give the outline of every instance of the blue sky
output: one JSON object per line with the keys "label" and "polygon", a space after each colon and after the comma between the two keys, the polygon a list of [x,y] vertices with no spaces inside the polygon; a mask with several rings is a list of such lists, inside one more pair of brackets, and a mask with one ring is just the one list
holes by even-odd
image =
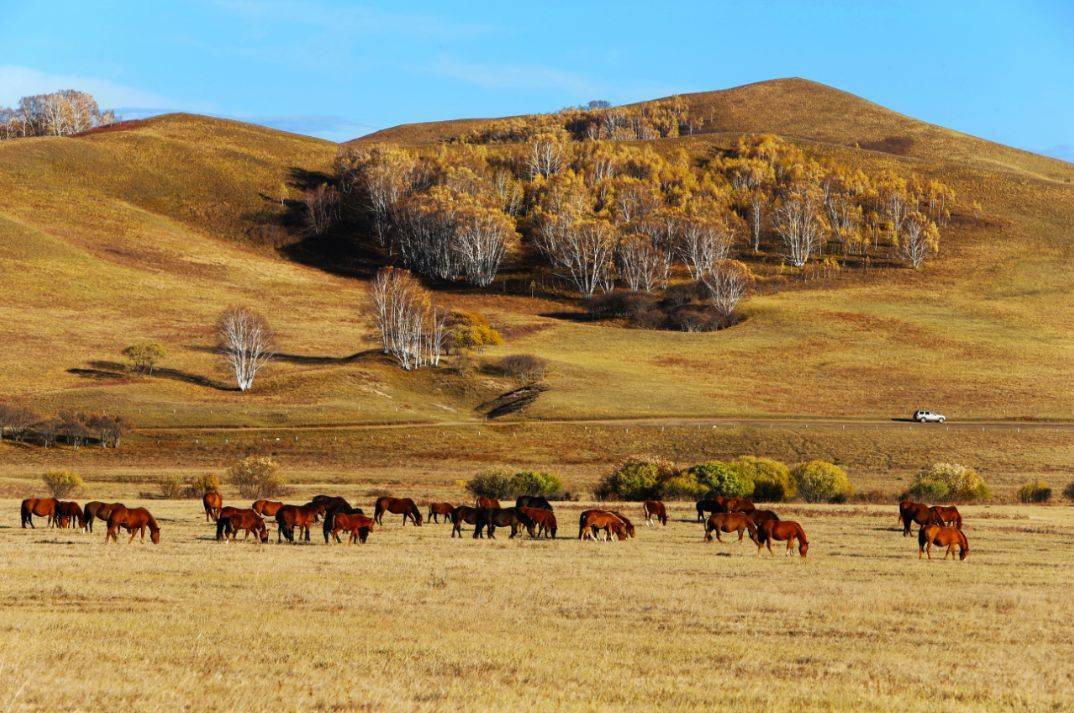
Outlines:
{"label": "blue sky", "polygon": [[717,89],[776,77],[801,76],[841,88],[913,116],[1015,146],[1074,160],[1074,3],[1068,2],[745,2],[473,2],[345,2],[334,0],[212,0],[113,2],[0,0],[0,104],[13,104],[21,95],[69,87],[84,88],[131,118],[170,109],[236,117],[338,141],[402,122],[548,111],[598,98],[620,103],[684,92]]}

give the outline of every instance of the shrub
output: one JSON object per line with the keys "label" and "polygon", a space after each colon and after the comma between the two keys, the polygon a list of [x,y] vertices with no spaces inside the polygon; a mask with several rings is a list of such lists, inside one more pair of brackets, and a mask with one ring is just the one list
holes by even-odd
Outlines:
{"label": "shrub", "polygon": [[753,493],[753,483],[737,469],[729,464],[719,461],[711,461],[706,463],[696,465],[688,469],[686,473],[693,476],[697,483],[706,488],[706,497],[722,496],[727,497],[747,497]]}
{"label": "shrub", "polygon": [[121,353],[130,363],[132,370],[140,371],[151,376],[156,365],[165,355],[165,350],[160,344],[151,342],[139,342],[126,347]]}
{"label": "shrub", "polygon": [[983,480],[975,471],[962,465],[950,463],[936,463],[918,473],[906,494],[922,500],[936,501],[949,500],[955,501],[984,499],[988,497],[989,491]]}
{"label": "shrub", "polygon": [[557,498],[562,496],[564,488],[559,478],[552,474],[534,471],[520,471],[511,476],[509,484],[510,494],[514,496],[527,495],[538,495],[553,498]]}
{"label": "shrub", "polygon": [[742,456],[732,461],[731,466],[746,478],[753,482],[754,487],[752,497],[756,500],[764,502],[778,502],[794,498],[796,494],[796,489],[788,467],[781,462],[769,458],[750,456]]}
{"label": "shrub", "polygon": [[1063,494],[1065,498],[1069,500],[1074,501],[1074,482],[1070,482],[1064,489]]}
{"label": "shrub", "polygon": [[53,471],[43,474],[42,479],[52,496],[56,498],[62,498],[76,493],[80,491],[84,485],[84,481],[80,475],[72,471]]}
{"label": "shrub", "polygon": [[184,493],[185,489],[179,477],[173,475],[171,476],[163,476],[159,478],[158,483],[161,495],[167,499],[178,499],[184,497]]}
{"label": "shrub", "polygon": [[1039,480],[1034,480],[1023,485],[1018,492],[1018,497],[1021,503],[1044,503],[1049,501],[1052,496],[1052,488],[1046,483]]}
{"label": "shrub", "polygon": [[192,496],[200,498],[210,492],[219,491],[220,487],[219,477],[214,474],[206,474],[194,478],[189,488]]}
{"label": "shrub", "polygon": [[602,478],[594,491],[597,498],[606,499],[640,500],[661,497],[662,484],[679,474],[675,467],[669,462],[665,460],[646,457],[631,457],[619,464],[615,470]]}
{"label": "shrub", "polygon": [[813,460],[796,465],[790,472],[800,496],[808,502],[829,502],[844,501],[852,493],[852,487],[845,471],[832,463],[820,460]]}
{"label": "shrub", "polygon": [[227,478],[239,491],[244,498],[263,498],[284,494],[287,489],[285,480],[279,470],[278,464],[269,457],[261,456],[249,456],[232,465],[227,472]]}
{"label": "shrub", "polygon": [[683,472],[667,479],[661,484],[661,497],[670,500],[682,499],[693,500],[701,498],[709,491],[709,487],[698,482],[693,475]]}
{"label": "shrub", "polygon": [[511,476],[504,472],[497,471],[477,475],[469,480],[466,487],[475,497],[487,497],[499,499],[509,497],[511,493]]}
{"label": "shrub", "polygon": [[466,349],[481,351],[488,346],[494,346],[503,344],[503,339],[499,332],[491,327],[484,315],[476,312],[458,311],[452,311],[447,321],[446,328],[446,341],[449,348],[457,352]]}
{"label": "shrub", "polygon": [[490,373],[515,379],[526,384],[534,383],[542,380],[547,373],[548,363],[545,359],[530,354],[518,354],[516,355],[509,355],[487,365],[485,370]]}

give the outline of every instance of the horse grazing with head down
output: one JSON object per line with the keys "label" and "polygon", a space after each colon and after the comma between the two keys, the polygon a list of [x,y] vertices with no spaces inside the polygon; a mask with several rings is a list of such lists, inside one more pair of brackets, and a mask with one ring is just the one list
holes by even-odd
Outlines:
{"label": "horse grazing with head down", "polygon": [[248,538],[250,534],[255,534],[255,543],[264,543],[268,541],[268,529],[263,518],[252,509],[242,509],[230,508],[226,513],[222,511],[217,520],[217,540],[223,539],[227,542],[234,542],[237,538],[239,530],[245,531],[244,540]]}
{"label": "horse grazing with head down", "polygon": [[758,555],[759,557],[763,546],[767,546],[768,551],[773,555],[771,544],[772,540],[788,542],[786,554],[790,557],[794,543],[798,541],[798,550],[801,557],[806,558],[809,544],[803,529],[796,521],[766,520],[758,528]]}
{"label": "horse grazing with head down", "polygon": [[374,519],[377,524],[382,524],[384,512],[403,515],[403,527],[409,519],[417,526],[422,526],[423,518],[415,502],[409,498],[396,498],[385,496],[377,499],[375,504]]}
{"label": "horse grazing with head down", "polygon": [[290,543],[294,544],[294,529],[298,528],[302,537],[306,542],[310,542],[310,526],[318,522],[320,515],[324,513],[324,505],[316,504],[311,502],[301,506],[291,505],[285,505],[277,510],[275,515],[278,531],[278,543],[282,542],[282,538],[286,538]]}
{"label": "horse grazing with head down", "polygon": [[[451,534],[452,538],[457,536],[461,538],[461,527],[463,523],[467,524],[476,525],[479,511],[476,507],[461,505],[454,508],[450,516],[452,524],[452,530]],[[474,536],[484,536],[476,531]]]}
{"label": "horse grazing with head down", "polygon": [[956,506],[934,506],[930,508],[930,512],[933,516],[934,521],[944,525],[949,525],[961,530],[962,526],[962,518]]}
{"label": "horse grazing with head down", "polygon": [[544,497],[539,495],[521,495],[516,498],[515,507],[519,508],[523,507],[527,507],[536,509],[553,510],[551,503]]}
{"label": "horse grazing with head down", "polygon": [[355,513],[338,512],[334,515],[331,533],[337,543],[343,542],[339,536],[340,531],[350,533],[349,544],[357,542],[364,544],[367,540],[369,533],[373,530],[375,525],[374,520],[359,512]]}
{"label": "horse grazing with head down", "polygon": [[474,539],[478,538],[480,531],[484,528],[489,539],[495,539],[495,527],[509,527],[511,532],[509,539],[515,537],[524,527],[532,539],[535,535],[535,521],[519,508],[510,507],[498,509],[479,509],[476,517]]}
{"label": "horse grazing with head down", "polygon": [[118,507],[124,507],[123,503],[105,503],[97,501],[90,501],[83,507],[84,517],[84,524],[86,531],[92,532],[95,518],[107,523],[112,510]]}
{"label": "horse grazing with head down", "polygon": [[910,536],[912,524],[917,524],[923,526],[933,520],[930,511],[930,507],[926,504],[903,499],[899,504],[899,520],[903,527],[903,536]]}
{"label": "horse grazing with head down", "polygon": [[56,505],[54,518],[58,526],[62,528],[71,527],[77,527],[81,529],[85,529],[85,521],[84,512],[81,506],[75,501],[57,501]]}
{"label": "horse grazing with head down", "polygon": [[737,532],[739,543],[743,540],[744,534],[748,532],[751,540],[758,542],[758,530],[756,525],[745,513],[715,513],[707,520],[704,541],[711,541],[713,532],[715,532],[717,541],[722,542],[721,533],[728,533]]}
{"label": "horse grazing with head down", "polygon": [[451,503],[445,502],[434,502],[429,504],[428,511],[427,520],[436,523],[440,523],[442,517],[445,523],[449,521],[452,511],[456,508]]}
{"label": "horse grazing with head down", "polygon": [[265,517],[274,517],[280,508],[284,506],[284,502],[274,501],[260,499],[253,502],[251,507],[256,513]]}
{"label": "horse grazing with head down", "polygon": [[218,521],[222,504],[222,497],[217,491],[213,490],[205,493],[202,499],[203,506],[206,518],[206,522],[211,521]]}
{"label": "horse grazing with head down", "polygon": [[707,498],[697,501],[695,505],[697,513],[697,521],[702,523],[705,519],[705,513],[712,513],[727,512],[727,498],[723,496],[716,496],[712,498]]}
{"label": "horse grazing with head down", "polygon": [[579,517],[579,532],[578,539],[597,539],[597,534],[603,530],[608,541],[614,533],[620,541],[633,535],[633,525],[628,526],[621,516],[613,511],[590,509],[582,512]]}
{"label": "horse grazing with head down", "polygon": [[21,526],[25,528],[29,525],[31,529],[35,528],[32,520],[32,516],[47,517],[47,526],[51,527],[55,525],[56,506],[59,501],[55,498],[29,498],[22,501],[20,508]]}
{"label": "horse grazing with head down", "polygon": [[[364,515],[364,511],[360,508],[350,506],[348,502],[341,497],[330,498],[322,499],[319,503],[325,505],[323,531],[326,544],[329,543],[331,537],[336,528],[336,518],[340,515]],[[318,502],[316,497],[313,502]]]}
{"label": "horse grazing with head down", "polygon": [[962,531],[956,527],[941,525],[933,523],[925,525],[920,528],[918,537],[919,545],[919,560],[924,553],[931,560],[931,549],[933,545],[947,548],[945,554],[945,561],[949,556],[954,557],[954,548],[957,544],[959,551],[959,560],[965,560],[969,552],[968,540]]}
{"label": "horse grazing with head down", "polygon": [[656,500],[647,500],[643,502],[643,515],[647,526],[653,526],[653,522],[654,518],[659,521],[662,525],[666,526],[668,519],[665,506],[663,502]]}
{"label": "horse grazing with head down", "polygon": [[556,538],[557,528],[557,521],[554,512],[549,509],[523,506],[518,508],[522,512],[531,518],[536,524],[537,537],[547,537]]}
{"label": "horse grazing with head down", "polygon": [[112,509],[107,522],[106,544],[110,539],[118,544],[117,532],[121,528],[132,534],[128,542],[132,542],[136,534],[140,534],[142,542],[144,542],[146,528],[150,530],[150,538],[153,544],[158,544],[160,540],[160,529],[156,521],[146,508],[137,508],[129,509],[120,505]]}

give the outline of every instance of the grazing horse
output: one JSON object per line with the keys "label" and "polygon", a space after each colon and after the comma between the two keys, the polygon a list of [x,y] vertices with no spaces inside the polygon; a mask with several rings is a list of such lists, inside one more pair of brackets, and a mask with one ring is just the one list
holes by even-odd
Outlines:
{"label": "grazing horse", "polygon": [[708,520],[706,524],[705,541],[712,541],[712,532],[715,532],[717,541],[722,542],[721,533],[728,533],[737,532],[739,543],[743,540],[744,534],[748,532],[750,539],[757,543],[759,539],[757,525],[744,513],[728,513],[714,513]]}
{"label": "grazing horse", "polygon": [[222,497],[216,490],[204,493],[202,500],[206,518],[206,522],[213,521],[218,521],[222,504]]}
{"label": "grazing horse", "polygon": [[299,528],[301,536],[306,542],[310,542],[310,526],[318,522],[320,515],[324,513],[324,505],[316,504],[311,502],[301,506],[291,505],[285,505],[277,510],[275,515],[278,531],[278,543],[282,542],[282,538],[286,538],[290,543],[294,544],[294,528]]}
{"label": "grazing horse", "polygon": [[450,503],[444,502],[435,502],[428,505],[428,515],[427,519],[435,523],[439,523],[442,516],[445,522],[450,521],[451,512],[455,509]]}
{"label": "grazing horse", "polygon": [[597,532],[604,530],[609,541],[614,532],[620,540],[628,538],[626,525],[620,516],[611,511],[594,509],[583,511],[579,517],[579,532],[578,539],[596,539]]}
{"label": "grazing horse", "polygon": [[225,539],[225,542],[235,542],[239,530],[245,531],[244,541],[250,534],[254,534],[256,538],[255,542],[264,543],[268,541],[268,529],[263,518],[252,509],[239,509],[231,508],[227,514],[221,513],[217,521],[217,540]]}
{"label": "grazing horse", "polygon": [[754,503],[749,498],[733,497],[728,497],[725,502],[726,512],[731,513],[746,513],[751,512],[756,509]]}
{"label": "grazing horse", "polygon": [[695,506],[697,513],[697,522],[705,522],[704,513],[710,513],[727,512],[726,503],[728,499],[720,495],[713,498],[698,500]]}
{"label": "grazing horse", "polygon": [[320,502],[324,504],[328,504],[328,508],[324,511],[323,534],[327,545],[330,541],[330,537],[335,529],[335,520],[338,515],[364,515],[364,511],[360,508],[352,507],[345,499],[341,498],[329,498]]}
{"label": "grazing horse", "polygon": [[132,534],[128,542],[132,542],[136,534],[140,535],[144,543],[146,527],[150,532],[150,539],[153,544],[158,544],[160,540],[160,529],[156,521],[146,508],[135,508],[131,509],[121,506],[117,506],[111,510],[108,518],[105,544],[110,539],[118,544],[117,530],[121,527]]}
{"label": "grazing horse", "polygon": [[77,522],[77,528],[85,529],[85,519],[84,512],[80,505],[74,501],[57,501],[55,511],[55,519],[58,520],[58,526],[64,528],[70,526],[75,528]]}
{"label": "grazing horse", "polygon": [[457,536],[461,538],[461,524],[469,524],[476,525],[479,511],[474,507],[465,505],[461,505],[453,509],[450,517],[453,525],[451,534],[452,538]]}
{"label": "grazing horse", "polygon": [[274,517],[278,511],[284,504],[278,501],[273,501],[262,499],[254,501],[251,507],[257,513],[265,517]]}
{"label": "grazing horse", "polygon": [[945,561],[950,555],[953,559],[955,546],[959,546],[959,560],[965,560],[969,552],[968,540],[962,531],[956,527],[933,524],[924,525],[920,528],[918,537],[919,545],[919,560],[924,553],[931,560],[931,549],[933,545],[946,547]]}
{"label": "grazing horse", "polygon": [[223,506],[218,514],[217,525],[217,541],[221,540],[223,536],[232,534],[229,520],[231,516],[244,511],[242,509],[230,506]]}
{"label": "grazing horse", "polygon": [[52,527],[55,523],[57,498],[30,498],[22,501],[20,511],[22,529],[28,525],[33,529],[35,528],[31,516],[47,517],[47,526]]}
{"label": "grazing horse", "polygon": [[934,521],[944,525],[950,525],[960,530],[962,527],[962,518],[956,506],[932,506],[929,511],[934,517]]}
{"label": "grazing horse", "polygon": [[501,509],[501,504],[498,499],[490,497],[476,497],[475,507],[479,509]]}
{"label": "grazing horse", "polygon": [[542,509],[552,511],[553,509],[552,505],[545,497],[537,495],[524,495],[516,497],[515,508],[527,507],[535,509]]}
{"label": "grazing horse", "polygon": [[383,514],[387,512],[394,514],[402,514],[404,528],[408,519],[412,520],[415,526],[422,526],[423,518],[415,502],[409,498],[396,498],[385,496],[377,499],[375,506],[374,519],[377,524],[382,524]]}
{"label": "grazing horse", "polygon": [[84,507],[84,516],[85,528],[87,532],[92,532],[95,518],[107,523],[112,510],[118,507],[126,507],[121,503],[105,503],[97,501],[90,501]]}
{"label": "grazing horse", "polygon": [[628,518],[619,511],[608,511],[620,519],[623,524],[626,535],[631,538],[637,537],[634,526]]}
{"label": "grazing horse", "polygon": [[770,510],[762,510],[756,509],[747,513],[743,513],[753,524],[759,528],[762,523],[769,521],[778,521],[780,519],[776,513]]}
{"label": "grazing horse", "polygon": [[909,500],[902,500],[899,504],[899,520],[903,526],[903,536],[910,536],[912,524],[917,524],[923,526],[929,523],[932,519],[929,506],[923,503],[914,502]]}
{"label": "grazing horse", "polygon": [[518,508],[522,512],[535,521],[537,529],[537,536],[556,538],[557,528],[557,521],[554,512],[549,509],[534,507],[523,506]]}
{"label": "grazing horse", "polygon": [[338,512],[334,515],[331,533],[338,544],[342,542],[339,536],[339,532],[350,532],[349,544],[357,542],[364,544],[367,540],[369,534],[374,528],[374,520],[359,512],[354,513]]}
{"label": "grazing horse", "polygon": [[758,549],[758,556],[761,556],[762,546],[767,546],[768,551],[773,555],[771,544],[772,540],[788,542],[786,554],[790,557],[794,541],[798,540],[798,550],[801,557],[806,558],[809,544],[803,529],[796,521],[767,520],[761,524],[758,530],[759,537],[757,541]]}
{"label": "grazing horse", "polygon": [[484,526],[488,537],[493,540],[496,527],[510,527],[511,532],[509,539],[515,537],[524,526],[531,538],[535,536],[535,521],[519,508],[511,507],[498,509],[480,509],[476,518],[474,538],[478,538],[478,534]]}
{"label": "grazing horse", "polygon": [[643,514],[647,526],[653,526],[653,522],[654,516],[662,525],[666,526],[668,520],[665,506],[663,502],[656,500],[646,500],[643,504]]}

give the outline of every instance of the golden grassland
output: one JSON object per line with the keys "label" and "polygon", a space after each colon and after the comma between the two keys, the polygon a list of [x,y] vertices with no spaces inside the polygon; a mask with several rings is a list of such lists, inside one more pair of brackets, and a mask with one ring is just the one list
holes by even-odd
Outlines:
{"label": "golden grassland", "polygon": [[[104,534],[17,528],[17,500],[4,500],[0,544],[0,705],[6,710],[116,708],[369,710],[504,709],[517,707],[568,710],[641,708],[763,710],[1068,710],[1074,674],[1072,608],[1074,512],[1064,507],[964,507],[971,552],[966,562],[918,561],[915,540],[897,532],[894,506],[783,506],[776,509],[803,524],[811,542],[809,558],[756,557],[752,543],[705,543],[688,504],[676,504],[667,528],[639,528],[637,539],[619,543],[581,543],[572,527],[581,503],[559,507],[560,540],[508,540],[502,530],[495,541],[451,540],[447,524],[404,528],[392,518],[362,546],[312,545],[234,545],[216,543],[196,501],[148,501],[163,527],[162,544],[103,545]],[[372,499],[346,488],[340,493],[368,506]]]}

